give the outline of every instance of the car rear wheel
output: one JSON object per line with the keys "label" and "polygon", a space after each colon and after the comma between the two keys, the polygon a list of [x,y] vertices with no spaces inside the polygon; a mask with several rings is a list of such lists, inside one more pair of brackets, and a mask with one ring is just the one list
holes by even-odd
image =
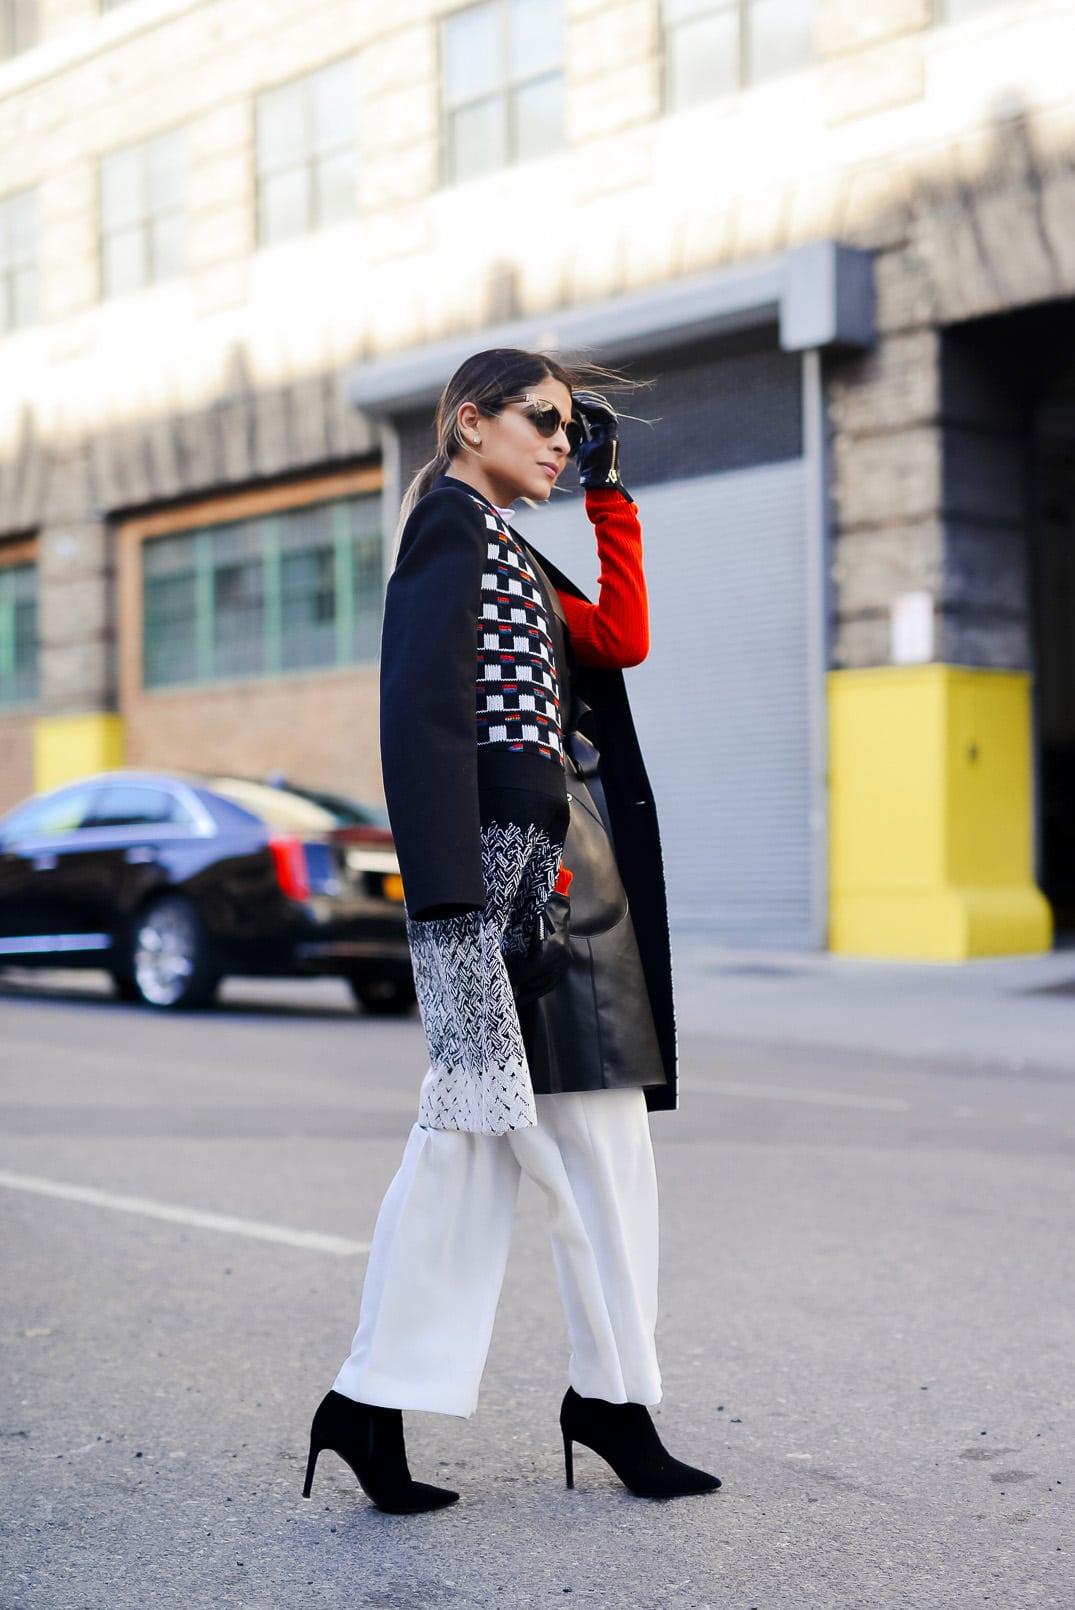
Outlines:
{"label": "car rear wheel", "polygon": [[354,997],[368,1015],[402,1015],[412,1008],[417,998],[412,979],[353,979],[349,981]]}
{"label": "car rear wheel", "polygon": [[181,1009],[209,1004],[220,981],[199,918],[189,902],[171,895],[155,902],[136,920],[131,948],[130,974],[137,997],[147,1005],[161,1009]]}

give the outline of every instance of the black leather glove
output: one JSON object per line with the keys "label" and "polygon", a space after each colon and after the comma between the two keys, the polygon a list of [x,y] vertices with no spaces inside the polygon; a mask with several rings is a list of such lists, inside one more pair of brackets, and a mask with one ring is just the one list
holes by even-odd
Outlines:
{"label": "black leather glove", "polygon": [[566,973],[570,962],[570,904],[567,896],[552,892],[537,923],[530,949],[526,957],[509,959],[507,966],[510,981],[517,1003],[521,1006],[531,1003],[554,988]]}
{"label": "black leather glove", "polygon": [[629,499],[620,477],[618,467],[618,417],[606,399],[595,392],[578,391],[573,394],[573,417],[581,426],[583,438],[575,453],[580,484],[586,489],[607,488],[619,490]]}

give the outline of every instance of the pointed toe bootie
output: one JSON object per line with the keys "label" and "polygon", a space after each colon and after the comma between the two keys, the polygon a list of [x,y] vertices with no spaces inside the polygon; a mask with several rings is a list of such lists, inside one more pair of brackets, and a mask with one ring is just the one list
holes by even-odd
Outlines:
{"label": "pointed toe bootie", "polygon": [[673,1458],[662,1444],[646,1407],[636,1403],[613,1404],[601,1399],[581,1397],[570,1387],[564,1398],[559,1417],[563,1437],[567,1488],[574,1487],[573,1442],[581,1443],[603,1458],[622,1482],[636,1497],[669,1498],[713,1491],[721,1486],[720,1479]]}
{"label": "pointed toe bootie", "polygon": [[407,1465],[401,1410],[362,1404],[331,1390],[320,1403],[311,1426],[310,1447],[303,1497],[308,1499],[318,1456],[325,1448],[334,1452],[350,1466],[367,1497],[382,1511],[393,1514],[411,1514],[439,1509],[457,1501],[459,1493],[412,1480]]}

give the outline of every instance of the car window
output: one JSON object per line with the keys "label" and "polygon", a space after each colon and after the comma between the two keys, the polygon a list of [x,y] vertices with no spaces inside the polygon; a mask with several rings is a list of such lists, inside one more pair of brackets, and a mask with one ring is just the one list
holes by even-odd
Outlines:
{"label": "car window", "polygon": [[163,789],[141,784],[115,784],[102,788],[86,825],[93,827],[111,827],[133,825],[190,824],[194,821],[191,813],[176,796]]}
{"label": "car window", "polygon": [[237,778],[215,777],[207,783],[210,789],[252,812],[267,825],[284,831],[315,834],[329,832],[337,825],[333,815],[307,798],[277,787]]}
{"label": "car window", "polygon": [[98,790],[94,787],[84,786],[68,789],[34,799],[12,813],[0,826],[0,835],[7,841],[24,838],[68,832],[82,826]]}

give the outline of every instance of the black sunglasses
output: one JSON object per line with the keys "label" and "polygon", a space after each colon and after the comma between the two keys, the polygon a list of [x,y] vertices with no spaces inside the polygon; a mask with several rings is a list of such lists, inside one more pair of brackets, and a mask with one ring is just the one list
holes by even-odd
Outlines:
{"label": "black sunglasses", "polygon": [[506,400],[524,404],[524,414],[543,438],[550,439],[562,428],[567,438],[569,446],[569,456],[574,454],[584,439],[583,426],[574,418],[565,419],[551,402],[530,394]]}

